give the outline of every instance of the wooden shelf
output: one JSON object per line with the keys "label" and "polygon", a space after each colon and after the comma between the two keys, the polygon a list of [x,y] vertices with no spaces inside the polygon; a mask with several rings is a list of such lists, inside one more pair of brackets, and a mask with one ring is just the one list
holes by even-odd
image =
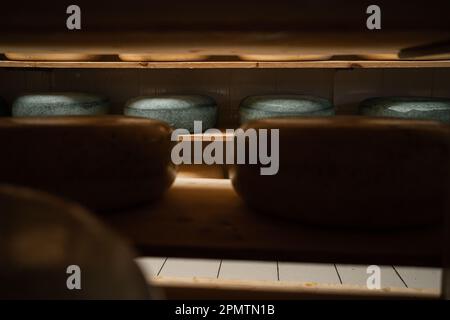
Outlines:
{"label": "wooden shelf", "polygon": [[450,68],[450,60],[428,61],[394,61],[344,60],[312,61],[267,62],[249,61],[212,61],[190,62],[133,62],[111,61],[70,62],[32,61],[5,61],[0,61],[0,68],[79,68],[122,69],[225,69],[260,69],[289,68],[293,69],[312,68],[329,68],[342,69],[365,68]]}
{"label": "wooden shelf", "polygon": [[314,227],[259,215],[249,210],[235,192],[229,179],[187,179],[178,179],[162,200],[152,206],[101,216],[107,222],[138,249],[142,255],[237,259],[254,259],[288,261],[335,263],[383,264],[441,266],[441,230],[434,228],[395,230],[380,232],[366,230],[338,229]]}

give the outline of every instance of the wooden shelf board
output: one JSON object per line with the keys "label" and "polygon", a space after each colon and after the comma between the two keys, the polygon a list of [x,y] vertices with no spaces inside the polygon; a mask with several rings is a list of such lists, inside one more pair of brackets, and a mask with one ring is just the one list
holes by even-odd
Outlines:
{"label": "wooden shelf board", "polygon": [[441,233],[438,227],[433,228],[398,230],[379,232],[367,230],[353,230],[313,227],[281,219],[276,219],[254,213],[247,208],[232,188],[230,179],[200,179],[178,179],[162,200],[151,206],[103,216],[106,221],[136,247],[141,255],[237,259],[273,260],[308,262],[411,265],[416,266],[441,266]]}
{"label": "wooden shelf board", "polygon": [[303,283],[291,281],[254,281],[232,280],[224,280],[209,278],[198,278],[164,277],[158,276],[151,279],[151,285],[158,288],[162,289],[168,299],[282,299],[355,299],[438,299],[440,295],[438,290],[424,289],[400,288],[391,287],[387,289],[372,290],[362,286],[324,284],[312,283]]}
{"label": "wooden shelf board", "polygon": [[252,69],[289,68],[293,69],[310,68],[332,68],[341,69],[364,68],[450,68],[450,60],[426,61],[382,61],[354,60],[350,61],[342,60],[312,61],[261,62],[253,61],[208,61],[186,62],[138,62],[106,61],[73,62],[31,61],[10,61],[4,60],[0,62],[0,68],[98,68],[121,69],[227,69],[244,69],[248,68]]}

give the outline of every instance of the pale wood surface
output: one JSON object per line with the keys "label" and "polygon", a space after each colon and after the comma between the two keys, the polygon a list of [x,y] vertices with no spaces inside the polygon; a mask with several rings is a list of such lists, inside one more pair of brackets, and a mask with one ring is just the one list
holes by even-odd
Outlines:
{"label": "pale wood surface", "polygon": [[154,286],[163,290],[169,299],[279,299],[379,299],[399,298],[406,299],[437,299],[439,296],[439,291],[431,289],[421,289],[399,288],[391,287],[380,290],[370,290],[361,286],[322,284],[281,281],[245,280],[228,280],[205,278],[157,277],[151,281]]}
{"label": "pale wood surface", "polygon": [[216,278],[218,270],[220,264],[220,260],[200,259],[190,259],[168,258],[164,265],[164,268],[160,271],[159,275],[166,277],[195,277],[212,278]]}
{"label": "pale wood surface", "polygon": [[325,264],[303,263],[282,262],[278,262],[279,274],[279,281],[286,281],[310,282],[326,284],[341,284],[340,279],[334,264]]}
{"label": "pale wood surface", "polygon": [[[236,290],[247,290],[251,287],[256,291],[270,288],[275,297],[277,291],[287,289],[301,297],[300,293],[309,288],[311,296],[321,295],[326,288],[333,288],[336,294],[345,295],[351,290],[363,297],[370,291],[369,295],[390,297],[396,292],[403,294],[437,298],[441,287],[440,282],[441,270],[433,268],[402,267],[381,266],[382,275],[382,288],[378,290],[367,290],[365,280],[368,276],[365,272],[368,265],[342,265],[322,264],[267,261],[235,260],[221,260],[221,264],[217,264],[217,260],[140,257],[136,261],[149,282],[157,286],[162,282],[169,282],[173,285],[177,282],[186,286],[186,290],[202,287],[206,282],[220,290],[228,290],[230,284],[239,285]],[[162,276],[167,265],[171,276]]]}
{"label": "pale wood surface", "polygon": [[247,209],[233,189],[228,179],[177,179],[174,185],[168,192],[163,200],[153,206],[114,214],[103,217],[107,222],[137,247],[144,255],[163,255],[210,258],[274,260],[338,263],[362,263],[440,266],[441,262],[439,245],[440,241],[439,230],[431,228],[378,232],[367,232],[363,230],[335,230],[328,228],[319,228],[293,223],[287,220],[275,219],[253,213]]}
{"label": "pale wood surface", "polygon": [[151,279],[156,276],[158,275],[167,259],[168,258],[154,257],[140,257],[135,260],[138,265],[146,278],[147,279]]}
{"label": "pale wood surface", "polygon": [[[353,265],[345,265],[338,264],[336,267],[342,281],[343,285],[351,285],[366,286],[369,275],[367,272],[367,266]],[[380,282],[381,288],[387,288],[391,287],[402,288],[406,286],[396,273],[392,266],[380,266],[381,277]]]}
{"label": "pale wood surface", "polygon": [[245,69],[249,68],[254,69],[262,69],[266,68],[271,69],[291,68],[296,69],[321,68],[344,69],[373,68],[450,68],[450,60],[422,61],[410,61],[356,60],[300,61],[200,61],[147,62],[104,61],[71,61],[14,61],[4,60],[0,62],[0,68],[98,68],[121,69],[224,69]]}
{"label": "pale wood surface", "polygon": [[233,260],[222,260],[221,266],[219,270],[218,277],[220,279],[235,279],[256,280],[277,281],[278,279],[277,262],[259,261]]}
{"label": "pale wood surface", "polygon": [[407,287],[414,288],[433,288],[440,289],[441,285],[442,274],[442,270],[434,268],[425,268],[402,266],[394,266],[396,270],[405,283]]}

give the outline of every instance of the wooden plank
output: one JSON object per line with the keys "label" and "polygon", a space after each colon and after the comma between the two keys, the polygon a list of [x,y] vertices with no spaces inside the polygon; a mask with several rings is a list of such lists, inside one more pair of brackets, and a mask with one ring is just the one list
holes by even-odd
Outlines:
{"label": "wooden plank", "polygon": [[346,230],[312,227],[286,220],[257,215],[249,210],[234,191],[228,179],[177,179],[172,187],[161,201],[152,206],[102,216],[102,218],[137,247],[141,254],[153,256],[169,256],[211,258],[273,260],[308,262],[343,263],[362,263],[441,266],[440,236],[438,227],[407,229],[378,232],[367,232],[363,230]]}
{"label": "wooden plank", "polygon": [[222,260],[222,262],[218,276],[219,279],[251,280],[278,281],[277,262],[265,261],[231,260]]}
{"label": "wooden plank", "polygon": [[167,259],[168,258],[156,257],[140,257],[135,260],[145,277],[145,278],[149,280],[158,275]]}
{"label": "wooden plank", "polygon": [[159,274],[164,277],[187,277],[194,278],[198,277],[209,278],[216,278],[217,276],[220,264],[220,260],[194,259],[182,259],[169,257],[167,260]]}
{"label": "wooden plank", "polygon": [[340,284],[340,280],[335,268],[334,264],[324,264],[302,263],[282,262],[278,262],[279,270],[279,281],[292,281],[308,283],[329,284]]}
{"label": "wooden plank", "polygon": [[[367,266],[355,265],[336,265],[337,270],[344,285],[356,285],[366,287],[367,285],[367,279],[371,275],[367,273]],[[390,287],[401,288],[405,287],[405,285],[401,279],[394,270],[392,266],[380,266],[381,274],[381,288],[386,288]]]}
{"label": "wooden plank", "polygon": [[440,290],[441,286],[442,270],[437,268],[422,268],[416,267],[394,266],[399,275],[403,280],[408,288],[425,289],[429,289]]}
{"label": "wooden plank", "polygon": [[201,165],[191,164],[189,165],[182,165],[178,166],[178,170],[177,177],[182,178],[197,178],[218,179],[222,179],[226,178],[226,171],[225,173],[226,167],[223,165]]}
{"label": "wooden plank", "polygon": [[230,69],[281,69],[292,68],[296,69],[309,68],[357,69],[362,68],[450,68],[450,60],[422,61],[396,61],[352,60],[301,61],[281,61],[277,62],[247,61],[214,61],[176,62],[138,62],[106,61],[69,62],[41,61],[12,61],[4,60],[0,62],[0,68],[65,68],[69,69],[84,68],[88,68],[133,69],[221,69],[225,68]]}
{"label": "wooden plank", "polygon": [[292,281],[257,281],[229,280],[196,278],[164,277],[159,276],[152,280],[152,285],[164,292],[165,296],[169,299],[231,299],[235,300],[248,299],[268,299],[272,300],[279,299],[400,299],[437,299],[439,296],[439,290],[400,288],[390,288],[379,290],[370,290],[364,287],[347,285],[332,285],[296,282]]}

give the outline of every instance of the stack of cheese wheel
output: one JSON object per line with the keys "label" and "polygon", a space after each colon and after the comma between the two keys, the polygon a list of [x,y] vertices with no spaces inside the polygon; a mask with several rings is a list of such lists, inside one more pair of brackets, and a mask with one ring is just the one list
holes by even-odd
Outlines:
{"label": "stack of cheese wheel", "polygon": [[330,101],[319,97],[300,95],[263,95],[261,96],[250,96],[243,100],[240,105],[240,118],[241,124],[252,120],[276,117],[321,116],[330,116],[335,114],[334,108]]}
{"label": "stack of cheese wheel", "polygon": [[6,58],[10,60],[21,61],[94,61],[99,59],[101,57],[98,55],[78,53],[47,53],[49,52],[43,53],[17,53],[11,52],[9,53],[5,53]]}
{"label": "stack of cheese wheel", "polygon": [[201,121],[203,130],[214,127],[217,119],[217,104],[211,97],[200,95],[165,95],[163,96],[146,96],[134,98],[127,103],[124,111],[125,115],[138,117],[142,117],[160,120],[166,122],[176,129],[182,128],[194,133],[194,121]]}
{"label": "stack of cheese wheel", "polygon": [[0,254],[2,262],[0,268],[0,299],[147,299],[152,297],[147,284],[137,265],[133,261],[135,254],[123,241],[80,206],[42,192],[0,184]]}
{"label": "stack of cheese wheel", "polygon": [[367,116],[405,118],[411,119],[434,120],[450,123],[450,99],[430,97],[378,97],[365,100],[359,105],[359,113]]}
{"label": "stack of cheese wheel", "polygon": [[102,115],[108,113],[109,105],[108,100],[104,97],[96,95],[84,93],[66,92],[62,92],[60,93],[44,93],[28,94],[20,96],[13,102],[12,109],[12,115],[15,117],[42,117],[53,116],[94,115]]}
{"label": "stack of cheese wheel", "polygon": [[[230,174],[233,185],[238,193],[255,212],[306,223],[336,227],[379,228],[430,226],[439,223],[448,210],[448,184],[450,177],[450,144],[448,127],[442,123],[431,121],[368,118],[364,117],[341,116],[325,118],[286,118],[257,120],[247,123],[241,129],[268,130],[269,149],[272,145],[271,133],[274,128],[278,131],[277,149],[272,148],[270,163],[258,165],[254,164],[239,164],[232,166]],[[271,167],[270,174],[261,174],[264,167]],[[246,148],[246,155],[249,151],[250,144]]]}
{"label": "stack of cheese wheel", "polygon": [[57,117],[35,118],[0,118],[0,146],[2,153],[0,160],[0,167],[4,168],[0,173],[0,181],[40,189],[77,201],[90,208],[101,212],[121,209],[152,202],[161,196],[174,180],[176,172],[170,158],[172,144],[170,140],[171,130],[165,123],[159,121],[119,116],[103,116],[101,117]]}

